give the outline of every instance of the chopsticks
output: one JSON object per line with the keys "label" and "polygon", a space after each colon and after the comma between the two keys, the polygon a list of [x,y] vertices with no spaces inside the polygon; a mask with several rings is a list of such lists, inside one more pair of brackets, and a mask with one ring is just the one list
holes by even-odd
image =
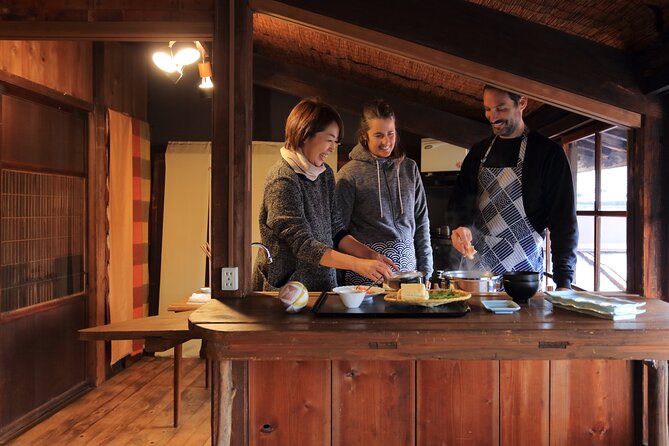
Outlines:
{"label": "chopsticks", "polygon": [[375,281],[365,290],[365,294],[367,294],[371,288],[380,283],[384,277],[382,275],[380,278]]}
{"label": "chopsticks", "polygon": [[209,243],[205,243],[205,244],[200,245],[200,246],[201,249],[210,260],[212,256]]}

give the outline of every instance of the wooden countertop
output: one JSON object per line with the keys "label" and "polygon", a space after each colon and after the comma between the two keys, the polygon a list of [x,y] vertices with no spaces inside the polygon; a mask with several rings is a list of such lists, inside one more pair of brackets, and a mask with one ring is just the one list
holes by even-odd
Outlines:
{"label": "wooden countertop", "polygon": [[[497,315],[485,310],[480,303],[482,295],[474,295],[469,302],[472,311],[462,318],[337,318],[316,316],[306,309],[297,314],[286,313],[278,300],[267,293],[256,293],[240,299],[213,300],[190,314],[189,326],[200,336],[219,345],[217,356],[227,359],[403,359],[669,359],[669,303],[654,299],[646,299],[646,312],[629,321],[613,321],[556,308],[541,296],[536,296],[516,314]],[[316,301],[312,295],[309,307]]]}

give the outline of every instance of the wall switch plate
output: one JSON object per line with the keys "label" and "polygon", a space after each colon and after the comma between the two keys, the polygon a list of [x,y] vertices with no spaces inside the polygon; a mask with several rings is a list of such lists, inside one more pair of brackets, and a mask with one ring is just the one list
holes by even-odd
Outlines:
{"label": "wall switch plate", "polygon": [[238,289],[238,267],[222,267],[222,290],[229,291],[233,291]]}

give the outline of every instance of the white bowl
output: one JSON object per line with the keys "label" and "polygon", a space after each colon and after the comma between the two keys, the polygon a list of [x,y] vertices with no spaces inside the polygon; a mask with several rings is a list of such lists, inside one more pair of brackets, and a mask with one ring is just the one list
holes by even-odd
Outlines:
{"label": "white bowl", "polygon": [[358,308],[362,302],[366,295],[365,290],[356,290],[356,286],[341,286],[333,289],[333,292],[337,293],[339,296],[343,305],[347,308]]}

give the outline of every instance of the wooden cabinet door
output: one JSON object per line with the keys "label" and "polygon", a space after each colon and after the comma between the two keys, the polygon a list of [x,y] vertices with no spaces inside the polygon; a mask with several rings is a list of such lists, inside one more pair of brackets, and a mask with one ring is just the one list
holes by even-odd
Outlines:
{"label": "wooden cabinet door", "polygon": [[354,361],[333,361],[332,386],[332,438],[334,446],[363,445],[410,446],[415,444],[415,401],[416,396],[415,379],[416,361]]}
{"label": "wooden cabinet door", "polygon": [[330,445],[331,395],[331,361],[249,361],[249,444],[258,446],[267,445],[302,445],[307,446]]}
{"label": "wooden cabinet door", "polygon": [[488,360],[480,361],[435,360],[433,361],[418,361],[417,368],[417,443],[422,446],[431,445],[499,445],[499,361]]}

